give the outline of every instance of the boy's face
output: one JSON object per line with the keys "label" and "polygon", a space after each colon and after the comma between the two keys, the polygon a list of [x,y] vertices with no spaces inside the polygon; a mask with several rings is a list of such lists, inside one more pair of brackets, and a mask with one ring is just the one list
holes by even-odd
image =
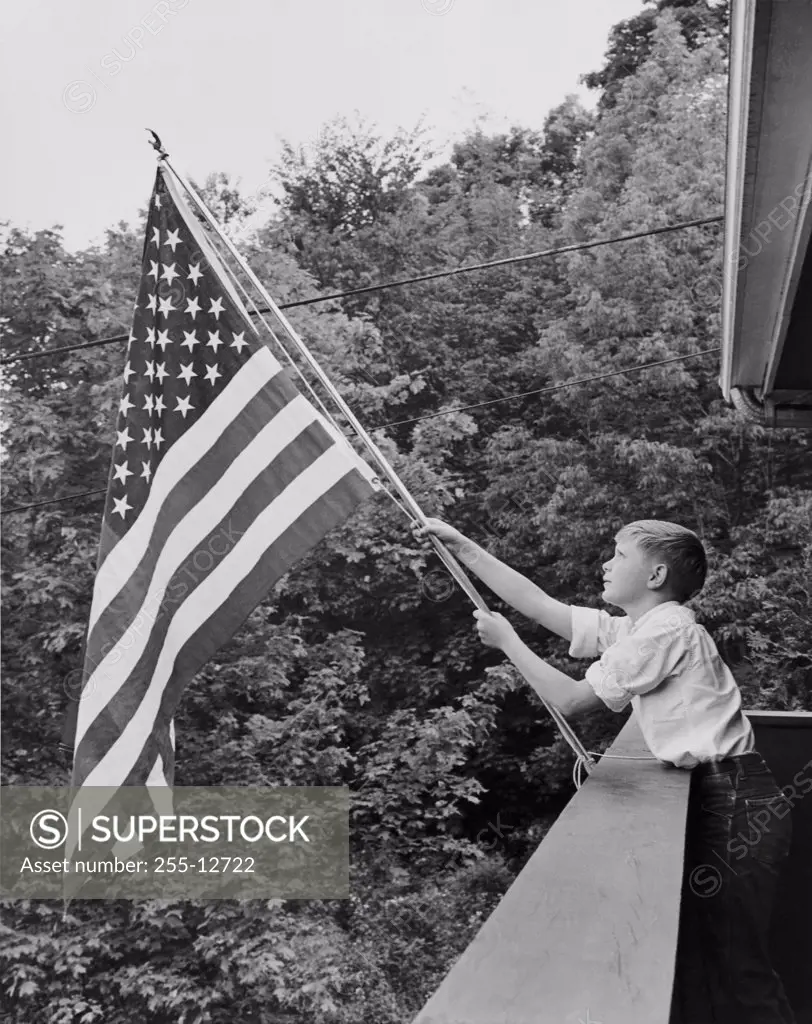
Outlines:
{"label": "boy's face", "polygon": [[633,605],[649,592],[654,568],[658,563],[655,557],[641,549],[635,541],[629,538],[624,538],[615,542],[615,552],[612,558],[603,565],[604,581],[603,600],[624,609],[629,605]]}

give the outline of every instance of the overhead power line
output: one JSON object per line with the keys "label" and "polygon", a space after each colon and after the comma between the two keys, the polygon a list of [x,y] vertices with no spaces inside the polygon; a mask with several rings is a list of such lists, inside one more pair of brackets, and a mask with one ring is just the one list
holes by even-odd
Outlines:
{"label": "overhead power line", "polygon": [[[507,402],[577,386],[619,375],[637,372],[692,358],[697,358],[719,352],[720,346],[711,349],[671,357],[661,360],[565,382],[543,388],[431,413],[418,417],[376,425],[369,429],[381,429],[415,423],[438,417],[481,408],[503,402]],[[105,487],[20,506],[3,511],[2,515],[17,513],[66,501],[103,494],[108,491]]]}
{"label": "overhead power line", "polygon": [[59,496],[54,498],[16,507],[2,511],[1,515],[8,515],[59,503],[65,501],[74,500],[85,497],[103,494],[107,494],[107,488],[101,488],[83,492],[79,492],[72,494]]}
{"label": "overhead power line", "polygon": [[535,396],[605,379],[611,377],[640,371],[687,359],[713,354],[720,351],[718,347],[693,353],[671,357],[658,361],[627,368],[611,371],[597,375],[561,383],[543,388],[463,406],[443,410],[413,418],[381,424],[371,429],[378,429],[406,425],[442,416],[481,408],[502,402]]}
{"label": "overhead power line", "polygon": [[[628,241],[692,227],[702,226],[723,221],[722,214],[712,217],[698,219],[613,237],[572,244],[526,254],[504,258],[367,286],[340,292],[317,296],[280,305],[280,309],[285,310],[340,299],[387,289],[449,277],[480,270],[489,269],[547,257],[581,251],[619,242]],[[18,362],[61,354],[76,350],[127,341],[130,334],[122,334],[107,338],[83,342],[51,349],[32,351],[0,359],[0,366]],[[260,308],[257,313],[271,312],[266,308]]]}

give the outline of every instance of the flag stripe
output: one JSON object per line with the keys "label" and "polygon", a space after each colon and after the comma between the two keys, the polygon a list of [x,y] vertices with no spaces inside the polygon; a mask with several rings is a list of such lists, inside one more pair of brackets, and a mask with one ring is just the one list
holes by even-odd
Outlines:
{"label": "flag stripe", "polygon": [[[229,600],[187,640],[177,655],[174,669],[162,696],[158,719],[163,720],[174,715],[187,679],[191,678],[246,619],[238,609],[255,606],[267,591],[267,579],[279,579],[300,558],[317,543],[326,532],[345,519],[349,514],[370,492],[370,484],[353,468],[349,474],[332,487],[319,502],[312,504],[263,556],[233,591]],[[158,737],[150,736],[134,768],[122,784],[135,785],[159,749]]]}
{"label": "flag stripe", "polygon": [[[265,483],[268,497],[276,498],[289,479],[288,469],[291,458],[296,469],[295,451],[280,459],[290,443],[301,437],[306,427],[316,425],[315,412],[305,399],[297,395],[241,451],[215,485],[203,490],[201,499],[177,524],[155,555],[155,565],[149,579],[142,578],[137,589],[141,604],[129,623],[114,622],[116,644],[101,660],[85,686],[79,706],[76,737],[77,756],[83,738],[89,726],[124,686],[148,641],[152,622],[179,567],[197,555],[208,539],[211,547],[211,534],[226,533],[234,511],[234,504],[258,477]],[[333,444],[332,438],[321,428],[322,450]],[[302,454],[310,457],[308,447]],[[253,504],[264,504],[259,498]]]}
{"label": "flag stripe", "polygon": [[160,464],[161,479],[156,472],[148,499],[138,519],[123,538],[107,555],[97,573],[89,623],[91,630],[101,613],[119,591],[121,581],[129,579],[151,543],[151,530],[158,510],[177,482],[218,440],[226,427],[237,417],[244,406],[255,396],[261,395],[268,382],[283,369],[266,348],[255,352],[236,374],[226,389],[220,393],[206,412],[167,452]]}
{"label": "flag stripe", "polygon": [[[108,658],[118,657],[110,669],[115,676],[102,693],[103,672],[98,674],[99,683],[87,692],[98,697],[91,711],[90,726],[83,732],[76,754],[77,766],[91,764],[115,742],[145,693],[177,607],[205,576],[209,575],[223,559],[228,558],[267,501],[277,499],[284,503],[286,488],[328,448],[334,447],[342,454],[320,422],[312,422],[278,453],[269,452],[260,437],[256,441],[266,449],[265,454],[277,456],[244,491],[226,517],[190,548],[183,530],[174,553],[167,544],[161,555],[155,575],[157,582],[124,642]],[[276,418],[274,442],[281,443],[285,432]],[[275,541],[275,531],[265,537],[265,547]],[[283,413],[296,412],[294,402]],[[209,555],[202,562],[198,557],[201,553]],[[169,567],[164,574],[162,563]],[[267,580],[266,589],[273,581]]]}
{"label": "flag stripe", "polygon": [[[153,749],[156,753],[151,766],[137,784],[149,787],[149,795],[156,814],[172,815],[173,811],[172,791],[167,787],[172,785],[171,775],[174,762],[175,732],[174,721],[169,721],[168,725],[155,730]],[[82,787],[83,835],[95,815],[102,813],[108,803],[106,783],[98,783],[96,788]],[[70,861],[76,848],[79,835],[75,799],[68,814],[70,825],[65,845],[65,857]],[[129,843],[117,843],[111,853],[121,859],[136,855],[141,846],[136,840]],[[72,887],[68,883],[65,892]],[[68,875],[66,883],[71,881]]]}
{"label": "flag stripe", "polygon": [[[221,516],[229,504],[294,435],[295,430],[314,418],[315,412],[280,374],[269,382],[265,392],[255,395],[184,477],[173,486],[163,475],[164,463],[158,468],[152,493],[159,489],[167,496],[161,505],[145,509],[131,532],[139,529],[142,518],[150,539],[141,559],[129,576],[125,575],[129,566],[121,564],[120,590],[91,628],[87,645],[86,662],[96,673],[106,659],[116,663],[121,654],[113,649],[132,626],[148,597],[154,602],[162,578],[156,575],[156,566],[170,540],[180,549],[179,562],[198,538],[202,539],[216,516]],[[252,443],[256,446],[250,456],[243,452],[235,459],[233,453]],[[167,568],[164,555],[164,583],[176,566]],[[96,706],[89,692],[87,712]],[[100,689],[100,678],[95,678],[93,689]],[[261,434],[266,444],[256,441]]]}
{"label": "flag stripe", "polygon": [[[217,252],[161,166],[150,205],[139,286],[128,345],[99,549],[84,661],[86,683],[77,705],[72,786],[80,788],[85,824],[106,807],[111,787],[146,784],[170,798],[174,777],[173,717],[188,681],[233,634],[282,573],[376,489],[375,475],[342,435],[299,394],[276,359],[261,342]],[[71,830],[65,852],[76,847]],[[75,826],[76,798],[69,814]]]}
{"label": "flag stripe", "polygon": [[130,774],[153,727],[165,687],[171,675],[175,659],[183,646],[215,609],[229,600],[233,591],[255,566],[268,546],[268,535],[278,536],[281,530],[286,530],[331,487],[347,474],[346,456],[334,445],[325,452],[286,489],[281,496],[268,504],[227,557],[188,595],[173,617],[173,627],[167,636],[144,698],[128,721],[119,739],[91,770],[84,780],[85,786],[120,785]]}

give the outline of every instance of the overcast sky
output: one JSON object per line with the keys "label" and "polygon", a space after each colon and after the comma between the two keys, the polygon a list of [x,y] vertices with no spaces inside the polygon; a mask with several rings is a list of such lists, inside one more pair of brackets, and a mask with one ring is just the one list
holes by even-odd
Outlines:
{"label": "overcast sky", "polygon": [[0,162],[0,218],[33,230],[62,223],[70,249],[101,239],[105,227],[133,218],[150,194],[156,161],[144,128],[155,128],[179,170],[200,180],[210,171],[225,170],[242,179],[246,193],[260,189],[284,139],[299,145],[313,139],[326,120],[358,111],[385,134],[414,126],[423,115],[437,144],[446,144],[482,118],[487,129],[499,130],[513,124],[539,129],[548,111],[572,91],[588,98],[578,75],[600,67],[611,25],[643,8],[642,0],[231,0],[6,0],[0,15],[0,66],[3,79],[3,158]]}

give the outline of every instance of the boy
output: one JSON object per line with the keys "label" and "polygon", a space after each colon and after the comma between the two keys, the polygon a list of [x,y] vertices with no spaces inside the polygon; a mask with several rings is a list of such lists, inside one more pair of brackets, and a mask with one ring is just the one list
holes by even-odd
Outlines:
{"label": "boy", "polygon": [[571,657],[601,658],[587,669],[584,680],[574,680],[533,654],[502,615],[475,611],[478,633],[484,644],[501,649],[538,694],[569,717],[605,705],[618,712],[631,703],[651,753],[668,766],[692,770],[676,972],[671,1024],[795,1024],[780,979],[771,966],[768,950],[769,925],[779,866],[788,853],[791,836],[790,807],[760,755],[755,752],[752,728],[741,710],[741,693],[710,636],[683,604],[702,589],[706,574],[706,555],[700,540],[691,530],[665,521],[645,520],[629,524],[617,534],[613,557],[604,566],[603,600],[625,611],[625,617],[610,616],[606,611],[563,604],[440,520],[430,519],[415,535],[435,534],[503,600],[518,611],[570,641]]}

